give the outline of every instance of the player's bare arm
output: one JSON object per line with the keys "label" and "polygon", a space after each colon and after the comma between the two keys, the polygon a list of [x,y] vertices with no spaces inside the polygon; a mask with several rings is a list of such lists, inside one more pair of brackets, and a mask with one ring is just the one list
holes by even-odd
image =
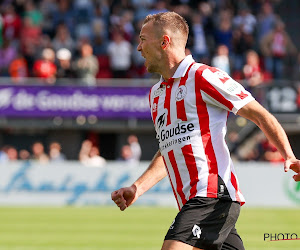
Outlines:
{"label": "player's bare arm", "polygon": [[295,156],[292,150],[286,134],[282,127],[274,116],[271,114],[256,101],[252,101],[239,110],[237,114],[245,118],[250,120],[256,124],[264,133],[270,142],[272,142],[281,154],[285,160],[284,169],[287,172],[290,168],[298,174],[293,177],[295,181],[300,181],[300,162]]}
{"label": "player's bare arm", "polygon": [[125,187],[115,191],[111,195],[112,199],[120,209],[122,211],[123,211],[137,200],[139,196],[140,196],[156,184],[161,180],[167,175],[163,160],[161,155],[159,151],[158,151],[153,158],[149,166],[145,172],[129,187]]}

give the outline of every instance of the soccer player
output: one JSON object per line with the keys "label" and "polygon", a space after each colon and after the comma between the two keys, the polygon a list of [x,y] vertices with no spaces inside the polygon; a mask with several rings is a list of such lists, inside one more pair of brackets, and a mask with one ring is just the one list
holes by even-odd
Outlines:
{"label": "soccer player", "polygon": [[251,94],[224,72],[218,69],[194,61],[191,55],[185,56],[185,48],[188,36],[188,26],[185,20],[179,15],[173,12],[166,12],[147,16],[140,32],[140,42],[137,48],[145,59],[145,64],[148,71],[161,74],[161,80],[152,87],[149,97],[152,117],[159,142],[159,149],[146,171],[129,187],[125,187],[111,193],[112,199],[122,211],[134,203],[139,197],[162,179],[168,176],[180,211],[166,234],[162,250],[221,249],[244,249],[242,241],[235,228],[241,206],[244,202],[244,198],[240,190],[236,174],[224,139],[226,131],[226,120],[230,111],[252,121],[257,124],[267,137],[277,148],[285,159],[284,168],[285,172],[291,169],[297,173],[294,177],[295,181],[300,181],[300,161],[295,157],[285,133],[278,121],[253,98]]}

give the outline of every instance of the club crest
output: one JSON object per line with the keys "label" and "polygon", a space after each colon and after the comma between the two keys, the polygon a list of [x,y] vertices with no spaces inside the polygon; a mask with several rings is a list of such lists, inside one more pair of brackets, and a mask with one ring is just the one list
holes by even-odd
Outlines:
{"label": "club crest", "polygon": [[179,101],[183,100],[187,93],[187,89],[186,86],[182,85],[181,87],[180,85],[176,91],[175,95],[176,101]]}

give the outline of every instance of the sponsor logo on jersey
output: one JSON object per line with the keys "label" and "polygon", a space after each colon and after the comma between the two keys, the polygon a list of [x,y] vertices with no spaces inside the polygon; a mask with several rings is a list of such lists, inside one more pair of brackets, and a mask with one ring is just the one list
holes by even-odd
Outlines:
{"label": "sponsor logo on jersey", "polygon": [[193,123],[177,123],[175,127],[171,125],[170,126],[166,126],[167,114],[168,110],[164,110],[166,111],[156,119],[156,133],[157,131],[156,138],[159,140],[160,144],[160,149],[161,151],[166,149],[176,144],[180,144],[190,140],[191,138],[190,132],[194,131],[195,128]]}
{"label": "sponsor logo on jersey", "polygon": [[247,94],[242,91],[241,90],[240,94],[236,94],[236,96],[240,97],[241,100],[242,98],[242,100],[248,96]]}
{"label": "sponsor logo on jersey", "polygon": [[163,126],[164,126],[165,122],[166,113],[163,113],[157,120],[157,127],[160,128]]}
{"label": "sponsor logo on jersey", "polygon": [[201,229],[198,225],[194,225],[193,229],[192,230],[193,235],[199,239],[201,235],[202,231],[201,233]]}
{"label": "sponsor logo on jersey", "polygon": [[155,113],[157,110],[157,104],[155,102],[152,107],[152,113]]}
{"label": "sponsor logo on jersey", "polygon": [[164,87],[162,87],[158,88],[156,91],[155,89],[153,96],[154,94],[154,98],[162,95],[164,91]]}
{"label": "sponsor logo on jersey", "polygon": [[220,70],[215,68],[213,71],[215,75],[219,78],[222,83],[224,84],[230,79],[229,75],[225,72],[224,71],[220,71]]}
{"label": "sponsor logo on jersey", "polygon": [[176,91],[175,95],[176,101],[179,101],[183,100],[187,93],[187,89],[186,86],[182,85],[181,87],[180,85]]}
{"label": "sponsor logo on jersey", "polygon": [[[166,128],[160,129],[160,130],[157,134],[157,139],[163,142],[168,139],[172,138],[173,136],[178,135],[184,134],[187,132],[192,132],[194,129],[194,124],[192,123],[186,123],[180,124],[178,123],[176,127],[172,127],[168,129]],[[158,128],[161,128],[163,124],[165,121],[165,117],[166,116],[162,115],[158,118],[157,123]]]}
{"label": "sponsor logo on jersey", "polygon": [[237,90],[238,90],[240,86],[238,85],[239,84],[233,81],[228,81],[225,85],[227,91],[228,91],[232,93],[233,93]]}

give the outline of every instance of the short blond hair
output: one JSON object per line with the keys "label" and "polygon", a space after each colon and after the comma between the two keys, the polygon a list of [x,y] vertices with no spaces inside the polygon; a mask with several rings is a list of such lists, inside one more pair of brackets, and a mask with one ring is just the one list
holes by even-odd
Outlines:
{"label": "short blond hair", "polygon": [[162,12],[164,13],[160,13],[146,16],[145,21],[144,19],[143,25],[149,22],[152,22],[155,27],[160,28],[158,29],[164,32],[167,29],[174,33],[179,32],[182,36],[181,38],[185,41],[185,45],[186,44],[188,37],[189,31],[189,27],[186,20],[181,16],[178,14],[174,12]]}

